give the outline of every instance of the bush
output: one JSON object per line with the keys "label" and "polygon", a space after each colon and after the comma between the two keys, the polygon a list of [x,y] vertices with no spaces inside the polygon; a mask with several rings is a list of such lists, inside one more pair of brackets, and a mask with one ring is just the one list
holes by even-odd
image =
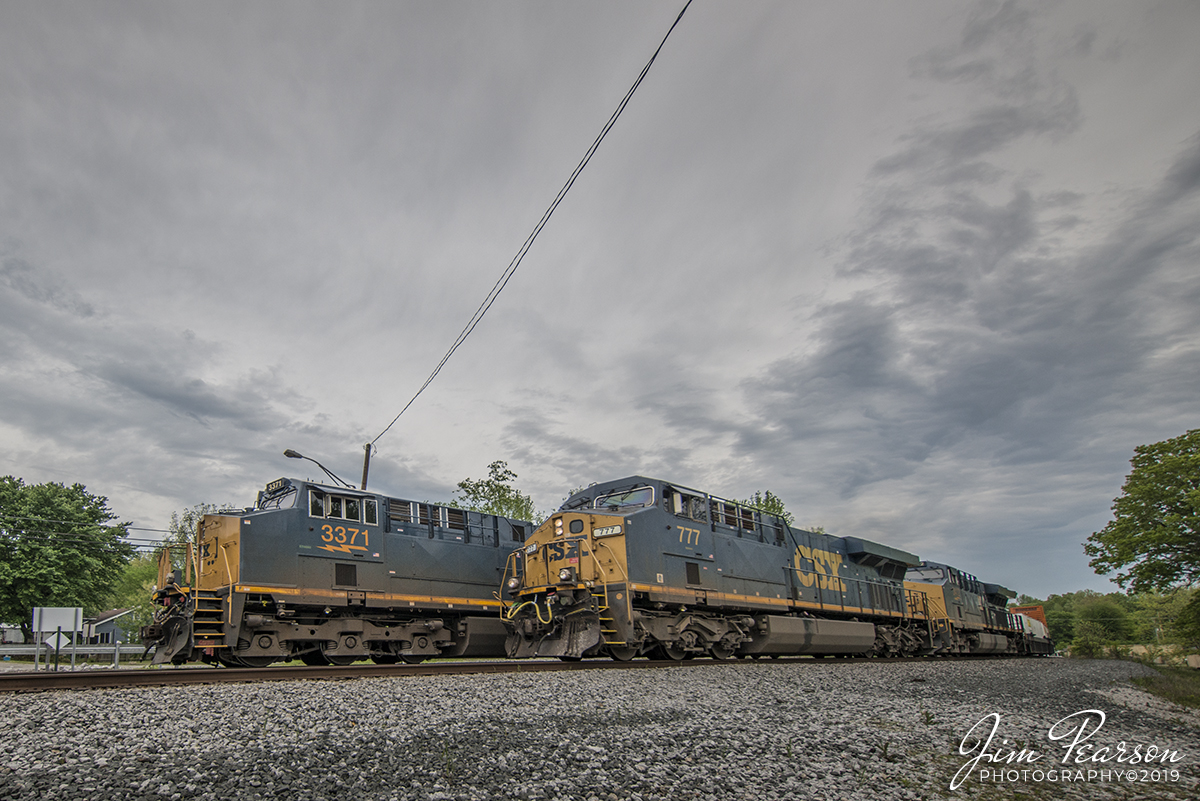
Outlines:
{"label": "bush", "polygon": [[1104,655],[1106,647],[1112,644],[1108,638],[1107,633],[1103,626],[1095,622],[1085,620],[1079,622],[1076,626],[1076,636],[1071,645],[1071,656],[1086,658],[1096,658]]}

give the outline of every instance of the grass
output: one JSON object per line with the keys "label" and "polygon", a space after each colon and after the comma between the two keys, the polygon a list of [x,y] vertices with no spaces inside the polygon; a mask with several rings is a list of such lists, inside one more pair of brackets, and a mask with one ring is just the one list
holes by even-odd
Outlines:
{"label": "grass", "polygon": [[1200,670],[1188,668],[1180,668],[1161,666],[1154,666],[1159,675],[1147,677],[1138,677],[1131,679],[1134,684],[1152,694],[1178,705],[1194,709],[1200,709]]}

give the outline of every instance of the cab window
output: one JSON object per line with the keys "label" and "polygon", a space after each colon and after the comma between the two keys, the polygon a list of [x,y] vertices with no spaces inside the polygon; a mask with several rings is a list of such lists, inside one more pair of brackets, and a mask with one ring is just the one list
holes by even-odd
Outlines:
{"label": "cab window", "polygon": [[629,508],[640,508],[654,505],[654,492],[653,487],[643,487],[630,490],[624,490],[597,497],[592,505],[597,509],[604,509],[612,511]]}
{"label": "cab window", "polygon": [[321,518],[332,518],[356,522],[364,522],[370,525],[378,525],[378,512],[377,501],[372,498],[347,497],[329,494],[316,490],[310,490],[310,516]]}

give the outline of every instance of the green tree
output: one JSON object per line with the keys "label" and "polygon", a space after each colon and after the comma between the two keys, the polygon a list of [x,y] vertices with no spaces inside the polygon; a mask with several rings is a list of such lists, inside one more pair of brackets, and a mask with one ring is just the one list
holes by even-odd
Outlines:
{"label": "green tree", "polygon": [[756,491],[747,499],[738,501],[738,503],[755,508],[778,517],[790,526],[794,525],[795,519],[793,514],[787,510],[783,501],[769,490]]}
{"label": "green tree", "polygon": [[1172,638],[1189,649],[1200,649],[1200,590],[1189,592],[1187,600],[1181,608],[1179,613],[1169,626]]}
{"label": "green tree", "polygon": [[1134,595],[1130,599],[1134,607],[1131,617],[1135,627],[1134,640],[1147,644],[1162,644],[1178,642],[1179,638],[1174,625],[1194,592],[1190,590],[1176,589],[1164,593],[1156,591]]}
{"label": "green tree", "polygon": [[1180,586],[1193,586],[1200,580],[1200,429],[1194,429],[1179,437],[1150,445],[1137,447],[1131,463],[1133,468],[1112,508],[1115,518],[1103,529],[1090,535],[1084,549],[1094,570],[1102,575],[1118,571],[1114,579],[1120,587],[1136,592]]}
{"label": "green tree", "polygon": [[172,512],[168,528],[168,536],[162,541],[162,545],[171,548],[171,556],[172,568],[176,571],[179,581],[183,582],[185,575],[184,569],[187,553],[187,545],[196,543],[197,528],[205,515],[219,513],[229,507],[223,507],[209,503],[201,503],[185,509],[182,513]]}
{"label": "green tree", "polygon": [[154,587],[157,581],[158,557],[154,554],[138,554],[127,563],[115,584],[105,606],[116,609],[133,609],[132,613],[119,619],[118,623],[126,633],[125,643],[133,641],[141,627],[150,624],[153,610],[151,599]]}
{"label": "green tree", "polygon": [[1052,639],[1058,643],[1070,643],[1076,636],[1077,612],[1085,604],[1102,597],[1100,593],[1090,590],[1082,590],[1074,593],[1058,594],[1051,594],[1046,600],[1043,605]]}
{"label": "green tree", "polygon": [[20,625],[27,642],[32,640],[31,609],[38,606],[79,606],[90,612],[100,611],[134,549],[126,539],[128,523],[104,525],[117,517],[109,510],[107,498],[90,494],[82,484],[50,483],[26,486],[20,478],[0,477],[0,621]]}
{"label": "green tree", "polygon": [[1071,643],[1072,655],[1088,658],[1094,658],[1103,654],[1105,647],[1111,643],[1103,626],[1095,622],[1089,621],[1082,621],[1078,624],[1076,636]]}
{"label": "green tree", "polygon": [[531,497],[520,492],[512,483],[518,475],[510,469],[505,461],[498,460],[489,464],[489,478],[478,480],[467,478],[460,482],[455,497],[449,505],[460,508],[522,520],[532,521],[535,525],[541,523],[546,516],[536,510]]}
{"label": "green tree", "polygon": [[1105,643],[1124,642],[1129,640],[1133,632],[1133,626],[1128,614],[1119,604],[1109,597],[1103,597],[1084,604],[1077,612],[1079,630],[1085,630],[1088,624],[1094,624]]}
{"label": "green tree", "polygon": [[1075,628],[1077,620],[1074,612],[1058,609],[1060,610],[1046,610],[1045,614],[1051,639],[1058,643],[1069,643],[1074,639],[1076,632]]}

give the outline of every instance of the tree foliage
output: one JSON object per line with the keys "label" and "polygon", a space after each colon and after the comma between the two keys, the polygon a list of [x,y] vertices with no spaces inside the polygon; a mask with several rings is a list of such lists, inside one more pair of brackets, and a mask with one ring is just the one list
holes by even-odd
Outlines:
{"label": "tree foliage", "polygon": [[505,461],[498,460],[489,464],[489,478],[479,480],[465,479],[458,484],[458,490],[450,504],[455,507],[522,520],[527,520],[537,524],[545,520],[545,515],[537,511],[530,496],[522,493],[512,483],[518,475],[510,469]]}
{"label": "tree foliage", "polygon": [[100,611],[135,548],[126,540],[128,523],[105,525],[117,517],[109,510],[107,498],[90,494],[82,484],[50,483],[26,486],[20,478],[0,477],[0,621],[20,625],[27,641],[31,639],[31,609],[38,606],[83,607],[90,612]]}
{"label": "tree foliage", "polygon": [[121,618],[116,622],[126,633],[125,642],[133,641],[141,627],[150,624],[154,607],[151,600],[158,573],[158,554],[140,554],[131,559],[124,567],[120,576],[115,583],[104,606],[115,609],[133,609],[132,613]]}
{"label": "tree foliage", "polygon": [[228,508],[209,503],[201,503],[185,509],[182,513],[173,512],[168,527],[169,535],[163,543],[169,545],[182,545],[195,542],[197,529],[204,516],[210,514],[217,514]]}
{"label": "tree foliage", "polygon": [[1136,643],[1151,646],[1177,644],[1193,647],[1200,646],[1200,590],[1178,588],[1167,591],[1130,594],[1116,592],[1104,594],[1089,590],[1050,596],[1044,601],[1027,596],[1019,596],[1020,605],[1043,605],[1052,639],[1060,645],[1070,644],[1074,653],[1081,655],[1124,644]]}
{"label": "tree foliage", "polygon": [[783,501],[769,490],[756,491],[747,499],[738,501],[738,503],[755,508],[778,517],[790,526],[794,524],[795,518],[793,514],[787,510]]}
{"label": "tree foliage", "polygon": [[1086,629],[1085,624],[1093,624],[1095,629],[1105,642],[1113,643],[1129,641],[1133,633],[1134,626],[1128,613],[1116,602],[1107,598],[1098,598],[1082,606],[1077,613],[1080,627]]}
{"label": "tree foliage", "polygon": [[1102,530],[1092,534],[1084,546],[1093,570],[1102,575],[1118,571],[1114,579],[1120,587],[1136,592],[1180,586],[1191,586],[1200,582],[1200,429],[1194,429],[1179,437],[1150,445],[1137,447],[1131,463],[1133,468],[1113,505],[1114,519]]}
{"label": "tree foliage", "polygon": [[178,577],[183,580],[188,543],[195,544],[198,526],[205,515],[219,513],[226,508],[210,503],[201,503],[185,509],[182,513],[172,512],[168,529],[168,535],[163,541],[163,546],[171,548],[171,557],[172,567],[176,572]]}
{"label": "tree foliage", "polygon": [[1168,622],[1168,629],[1173,639],[1188,648],[1194,650],[1200,650],[1200,590],[1191,592],[1187,602],[1181,607],[1177,616]]}

